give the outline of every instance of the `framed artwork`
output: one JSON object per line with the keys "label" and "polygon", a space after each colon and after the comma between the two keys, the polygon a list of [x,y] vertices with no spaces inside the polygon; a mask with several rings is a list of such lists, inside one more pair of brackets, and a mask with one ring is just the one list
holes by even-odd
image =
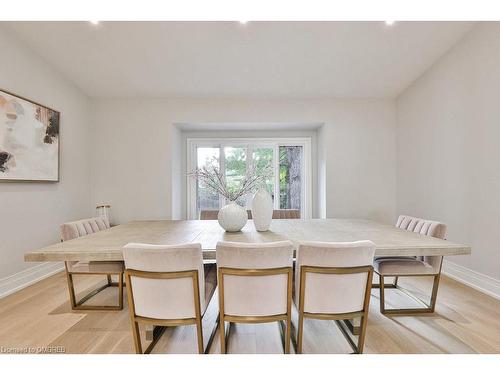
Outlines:
{"label": "framed artwork", "polygon": [[59,181],[60,116],[59,112],[42,105],[0,89],[0,181],[38,181],[55,182]]}

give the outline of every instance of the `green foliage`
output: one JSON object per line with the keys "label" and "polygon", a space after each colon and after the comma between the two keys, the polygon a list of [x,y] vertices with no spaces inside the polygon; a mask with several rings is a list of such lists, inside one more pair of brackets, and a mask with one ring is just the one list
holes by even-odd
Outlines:
{"label": "green foliage", "polygon": [[[253,161],[256,173],[260,174],[264,174],[271,168],[273,159],[274,152],[272,148],[257,148],[253,150]],[[275,171],[271,171],[268,178],[264,181],[265,187],[272,196],[274,196],[274,180],[273,176]]]}
{"label": "green foliage", "polygon": [[[202,206],[217,207],[219,194],[224,196],[237,197],[237,202],[242,205],[246,205],[246,197],[257,188],[264,186],[274,198],[274,171],[273,166],[274,148],[268,147],[252,148],[251,162],[247,164],[247,146],[239,147],[224,147],[225,171],[224,176],[220,175],[221,183],[216,182],[213,177],[217,177],[219,166],[219,157],[208,159],[203,163],[206,168],[198,169],[198,177],[202,177],[201,174],[205,174],[204,178],[198,178],[198,198],[203,201]],[[300,180],[301,146],[280,146],[278,152],[279,194],[280,208],[300,208]],[[254,186],[241,195],[241,188],[250,182],[252,179]]]}
{"label": "green foliage", "polygon": [[[234,195],[240,188],[246,175],[246,152],[245,148],[237,147],[225,147],[224,150],[225,154],[226,170],[226,179],[227,189],[230,193]],[[242,204],[241,200],[245,198],[243,196],[238,203]]]}

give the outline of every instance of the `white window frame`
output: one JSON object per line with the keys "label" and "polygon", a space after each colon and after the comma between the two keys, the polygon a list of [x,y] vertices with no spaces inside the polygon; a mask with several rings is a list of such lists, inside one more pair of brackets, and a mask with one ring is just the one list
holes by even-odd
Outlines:
{"label": "white window frame", "polygon": [[[273,160],[278,160],[279,152],[279,146],[302,146],[303,154],[301,165],[301,218],[312,218],[312,161],[311,138],[307,137],[282,138],[278,137],[274,138],[187,138],[187,172],[194,170],[197,166],[197,156],[196,151],[198,147],[219,147],[221,150],[221,161],[223,164],[222,147],[237,147],[245,146],[249,148],[250,154],[252,148],[265,147],[274,148]],[[187,192],[186,196],[187,200],[187,216],[188,220],[198,219],[196,205],[196,182],[193,178],[188,176],[187,179]],[[274,163],[274,183],[275,189],[279,188],[279,163]],[[279,209],[279,196],[275,194],[274,205],[274,209]],[[247,157],[247,164],[251,159]]]}

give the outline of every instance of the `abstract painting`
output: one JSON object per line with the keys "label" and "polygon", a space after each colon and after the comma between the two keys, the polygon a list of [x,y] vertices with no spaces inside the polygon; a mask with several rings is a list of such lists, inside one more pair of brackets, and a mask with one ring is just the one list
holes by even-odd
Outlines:
{"label": "abstract painting", "polygon": [[59,121],[60,114],[56,111],[39,104],[0,89],[0,181],[59,181]]}

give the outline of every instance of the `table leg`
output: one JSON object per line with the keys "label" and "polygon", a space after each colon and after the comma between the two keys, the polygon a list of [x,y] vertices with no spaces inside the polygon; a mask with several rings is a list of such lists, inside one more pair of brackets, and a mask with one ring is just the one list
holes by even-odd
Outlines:
{"label": "table leg", "polygon": [[146,329],[146,340],[149,341],[153,341],[155,340],[162,334],[166,327],[158,326],[151,326]]}
{"label": "table leg", "polygon": [[352,319],[344,320],[345,324],[354,335],[359,335],[361,327],[361,318],[354,318]]}

